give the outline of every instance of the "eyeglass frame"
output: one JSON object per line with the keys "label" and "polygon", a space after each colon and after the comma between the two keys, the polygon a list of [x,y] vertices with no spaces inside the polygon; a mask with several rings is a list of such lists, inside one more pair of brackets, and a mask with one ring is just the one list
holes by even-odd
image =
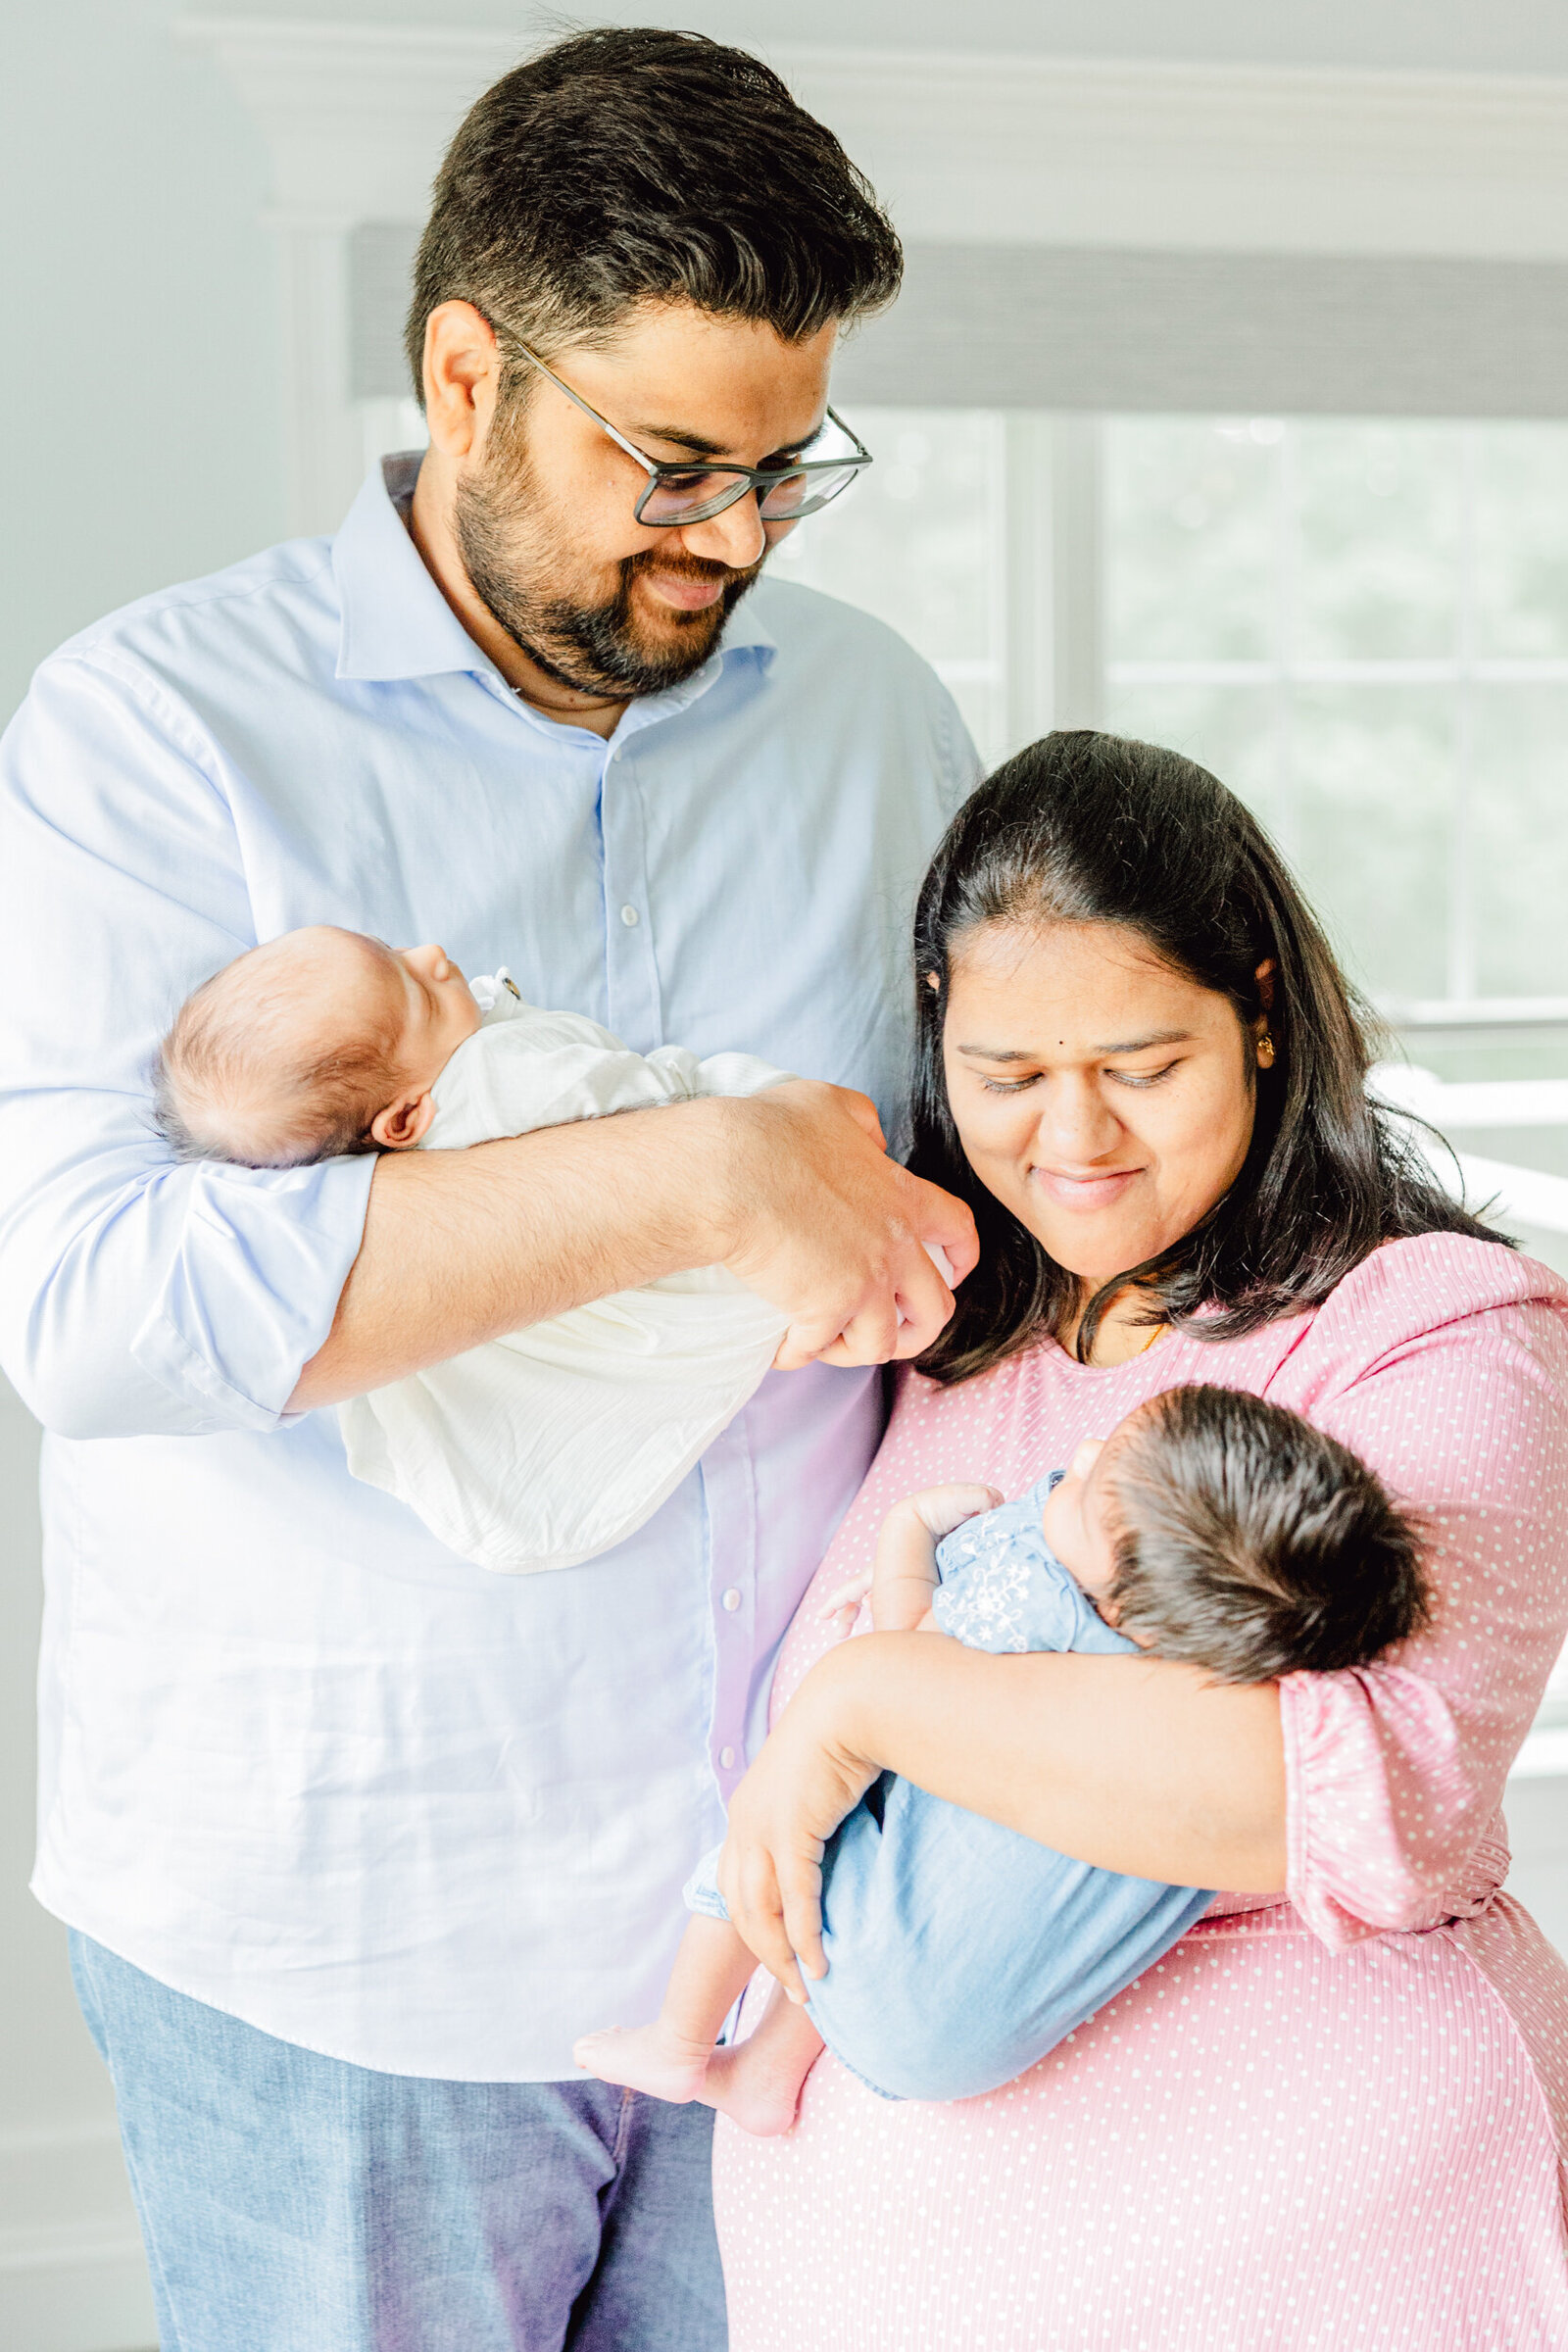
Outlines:
{"label": "eyeglass frame", "polygon": [[[854,445],[854,456],[831,459],[801,459],[782,468],[760,468],[699,459],[660,462],[651,459],[516,338],[508,334],[504,343],[520,355],[608,435],[614,445],[647,470],[648,479],[634,506],[634,520],[648,529],[677,528],[714,518],[748,496],[805,473],[849,470],[849,477],[832,496],[837,497],[875,459],[857,435],[829,406],[824,414]],[[726,493],[718,503],[709,502],[692,514],[645,523],[643,511],[663,477],[696,471],[730,473],[737,477],[733,494]],[[821,510],[832,499],[824,499],[794,516],[773,518],[781,522],[794,522]]]}

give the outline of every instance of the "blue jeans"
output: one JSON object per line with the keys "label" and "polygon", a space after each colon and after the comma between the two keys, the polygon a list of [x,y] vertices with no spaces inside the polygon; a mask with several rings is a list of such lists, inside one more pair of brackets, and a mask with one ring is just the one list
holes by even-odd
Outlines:
{"label": "blue jeans", "polygon": [[312,2053],[171,1989],[75,1933],[71,1954],[81,2009],[114,2080],[124,2150],[151,2269],[164,2352],[722,2352],[727,2331],[710,2191],[711,2115],[595,2082],[469,2083],[386,2075]]}

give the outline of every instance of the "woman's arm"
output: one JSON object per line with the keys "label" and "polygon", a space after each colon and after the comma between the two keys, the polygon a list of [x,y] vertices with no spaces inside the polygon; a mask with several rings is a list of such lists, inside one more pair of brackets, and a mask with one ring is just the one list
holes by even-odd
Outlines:
{"label": "woman's arm", "polygon": [[996,1657],[938,1636],[870,1635],[840,1645],[811,1668],[733,1799],[719,1881],[734,1923],[751,1948],[796,1998],[805,1997],[794,1955],[813,1977],[825,1973],[820,1941],[820,1862],[826,1838],[882,1769],[893,1769],[931,1793],[989,1817],[1080,1860],[1138,1877],[1244,1891],[1280,1892],[1287,1883],[1285,1772],[1277,1687],[1220,1687],[1194,1668],[1144,1658],[1044,1653]]}

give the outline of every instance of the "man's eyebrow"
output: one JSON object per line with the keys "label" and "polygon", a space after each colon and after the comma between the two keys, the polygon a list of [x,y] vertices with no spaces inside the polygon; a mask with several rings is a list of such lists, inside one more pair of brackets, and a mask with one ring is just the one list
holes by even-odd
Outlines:
{"label": "man's eyebrow", "polygon": [[683,428],[659,423],[645,422],[632,424],[628,429],[629,437],[639,440],[660,440],[690,451],[694,455],[716,459],[724,454],[720,445],[706,437]]}
{"label": "man's eyebrow", "polygon": [[[723,446],[687,428],[655,422],[643,422],[627,427],[629,437],[638,440],[658,440],[690,451],[693,455],[712,459],[727,459]],[[799,438],[768,454],[769,459],[793,456],[806,448],[822,430],[824,418]]]}
{"label": "man's eyebrow", "polygon": [[[1130,1054],[1169,1045],[1191,1042],[1192,1033],[1178,1030],[1163,1030],[1150,1033],[1141,1038],[1093,1046],[1090,1051],[1095,1057],[1112,1057]],[[956,1049],[958,1054],[1001,1063],[1015,1063],[1039,1060],[1039,1056],[1022,1050],[992,1048],[982,1044],[958,1044]]]}

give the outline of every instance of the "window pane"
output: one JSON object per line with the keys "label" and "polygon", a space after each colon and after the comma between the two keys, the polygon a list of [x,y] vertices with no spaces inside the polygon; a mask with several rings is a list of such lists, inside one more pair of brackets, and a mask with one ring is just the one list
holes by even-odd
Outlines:
{"label": "window pane", "polygon": [[1109,660],[1259,660],[1271,653],[1276,588],[1279,423],[1271,419],[1111,418],[1104,437],[1104,492],[1108,544],[1113,553],[1105,580],[1106,645]]}
{"label": "window pane", "polygon": [[876,461],[838,501],[797,527],[769,559],[778,578],[798,580],[870,611],[899,630],[930,661],[949,686],[985,757],[1000,757],[1004,723],[1004,441],[1002,417],[991,412],[857,409],[851,420]]}
{"label": "window pane", "polygon": [[1292,656],[1306,661],[1431,659],[1453,655],[1458,650],[1463,434],[1454,427],[1348,423],[1337,421],[1296,426],[1284,450],[1295,517],[1295,551],[1286,550],[1287,579],[1295,604]]}
{"label": "window pane", "polygon": [[1477,427],[1476,497],[1477,652],[1485,658],[1568,660],[1568,431],[1557,425],[1511,424]]}
{"label": "window pane", "polygon": [[1568,995],[1568,685],[1488,684],[1474,688],[1476,752],[1466,857],[1472,876],[1479,993],[1507,996]]}
{"label": "window pane", "polygon": [[1291,719],[1290,847],[1298,872],[1353,978],[1376,997],[1438,998],[1447,994],[1448,896],[1452,848],[1453,693],[1451,688],[1298,688]]}

